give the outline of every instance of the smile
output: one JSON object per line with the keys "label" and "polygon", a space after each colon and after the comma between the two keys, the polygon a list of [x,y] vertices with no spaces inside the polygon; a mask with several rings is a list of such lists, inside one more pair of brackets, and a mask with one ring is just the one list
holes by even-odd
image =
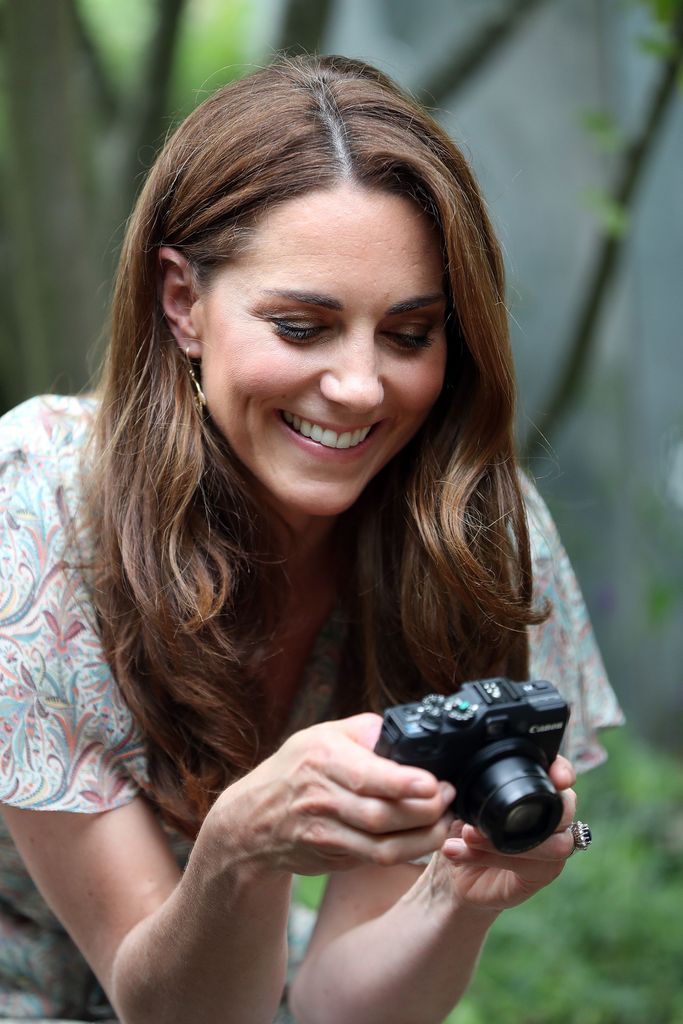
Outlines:
{"label": "smile", "polygon": [[339,433],[329,428],[324,427],[283,410],[282,416],[286,423],[295,431],[308,438],[329,448],[344,449],[353,448],[362,442],[371,430],[371,426],[356,429],[356,430]]}

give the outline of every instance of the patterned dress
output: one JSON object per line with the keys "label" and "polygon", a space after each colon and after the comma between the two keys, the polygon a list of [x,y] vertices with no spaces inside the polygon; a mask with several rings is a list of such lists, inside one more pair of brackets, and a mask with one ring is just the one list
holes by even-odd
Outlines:
{"label": "patterned dress", "polygon": [[[0,802],[23,808],[94,813],[119,807],[150,787],[142,738],[104,658],[86,582],[78,570],[70,529],[79,507],[79,468],[95,405],[92,399],[49,396],[30,400],[0,419]],[[87,965],[36,889],[0,818],[0,1018],[7,1020],[106,1020],[113,1015]],[[581,771],[605,759],[596,734],[598,729],[622,723],[622,714],[606,678],[577,583],[548,512],[534,488],[527,487],[536,595],[552,600],[552,617],[531,632],[531,676],[554,680],[573,709],[563,749]],[[327,717],[336,681],[343,635],[343,624],[332,616],[317,638],[288,726],[289,733]],[[290,922],[293,963],[301,954],[312,916],[294,902]],[[186,860],[190,845],[177,836],[168,835],[181,865]],[[277,1022],[288,1020],[284,1005]]]}

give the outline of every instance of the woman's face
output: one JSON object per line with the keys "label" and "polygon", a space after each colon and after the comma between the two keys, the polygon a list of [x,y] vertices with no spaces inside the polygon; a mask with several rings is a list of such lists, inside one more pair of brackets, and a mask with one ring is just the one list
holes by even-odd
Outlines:
{"label": "woman's face", "polygon": [[192,352],[201,356],[202,385],[212,419],[263,492],[264,498],[297,530],[307,529],[313,517],[334,517],[353,505],[368,483],[417,432],[442,389],[446,363],[445,310],[442,260],[438,236],[423,213],[408,198],[343,184],[333,189],[317,191],[284,203],[265,216],[245,253],[221,268],[189,310],[195,341]]}

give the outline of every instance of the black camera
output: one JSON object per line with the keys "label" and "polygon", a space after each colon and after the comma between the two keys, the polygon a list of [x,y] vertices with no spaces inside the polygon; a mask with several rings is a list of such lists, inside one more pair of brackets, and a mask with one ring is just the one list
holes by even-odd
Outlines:
{"label": "black camera", "polygon": [[502,677],[468,682],[453,696],[432,694],[415,703],[395,706],[385,711],[383,727],[374,752],[400,763],[425,768],[439,779],[451,782],[457,788],[453,809],[458,818],[476,826],[503,853],[519,853],[537,846],[556,829],[562,814],[562,800],[546,773],[557,754],[569,715],[568,706],[550,682],[539,680],[516,683]]}

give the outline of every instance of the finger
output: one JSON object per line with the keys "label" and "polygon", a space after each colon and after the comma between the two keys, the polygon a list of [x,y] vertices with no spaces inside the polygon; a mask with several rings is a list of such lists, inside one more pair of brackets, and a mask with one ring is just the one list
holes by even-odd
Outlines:
{"label": "finger", "polygon": [[373,750],[379,738],[383,722],[382,716],[372,712],[365,712],[337,721],[344,734],[368,750]]}
{"label": "finger", "polygon": [[568,829],[574,820],[576,815],[577,798],[574,789],[566,789],[561,794],[563,801],[563,813],[559,824],[556,831],[560,832]]}
{"label": "finger", "polygon": [[307,861],[313,859],[321,861],[327,866],[321,870],[343,870],[359,863],[373,863],[388,866],[418,859],[440,849],[448,833],[451,817],[447,814],[430,826],[405,832],[379,836],[373,836],[342,823],[327,821],[310,823],[310,827],[300,833],[299,840],[302,850],[301,856]]}
{"label": "finger", "polygon": [[424,769],[400,764],[367,750],[347,735],[341,734],[338,745],[324,767],[325,774],[339,785],[357,794],[397,800],[412,798],[432,799],[438,792],[438,782],[432,774]]}
{"label": "finger", "polygon": [[[567,856],[558,856],[535,858],[526,854],[506,855],[496,851],[472,848],[462,839],[447,839],[440,851],[448,861],[458,866],[473,866],[511,872],[528,883],[545,884],[560,873],[566,861]],[[554,836],[553,841],[561,837]]]}
{"label": "finger", "polygon": [[385,800],[373,797],[360,797],[338,787],[333,795],[335,800],[334,814],[346,824],[358,830],[377,836],[430,827],[443,817],[454,799],[455,789],[448,783],[439,783],[437,793],[430,799]]}
{"label": "finger", "polygon": [[[469,849],[478,852],[502,856],[512,861],[526,860],[541,861],[561,861],[570,856],[574,848],[573,836],[568,831],[568,824],[560,824],[559,829],[541,843],[529,850],[516,854],[501,854],[489,839],[482,834],[479,830],[470,825],[464,825],[460,841]],[[460,848],[454,845],[451,849],[456,850]],[[514,864],[509,865],[514,870]],[[567,820],[571,823],[572,817]]]}
{"label": "finger", "polygon": [[414,860],[435,852],[441,848],[448,834],[449,827],[452,819],[450,815],[446,815],[429,828],[417,829],[374,839],[368,848],[367,859],[377,864],[389,866]]}
{"label": "finger", "polygon": [[287,765],[302,777],[328,779],[355,793],[392,799],[417,798],[431,798],[438,792],[438,782],[431,773],[422,768],[400,764],[374,753],[369,747],[381,720],[379,716],[368,713],[349,718],[317,725],[293,734],[274,757],[283,757]]}
{"label": "finger", "polygon": [[561,791],[573,786],[576,781],[576,772],[572,763],[561,755],[558,755],[549,768],[549,775],[556,788]]}

